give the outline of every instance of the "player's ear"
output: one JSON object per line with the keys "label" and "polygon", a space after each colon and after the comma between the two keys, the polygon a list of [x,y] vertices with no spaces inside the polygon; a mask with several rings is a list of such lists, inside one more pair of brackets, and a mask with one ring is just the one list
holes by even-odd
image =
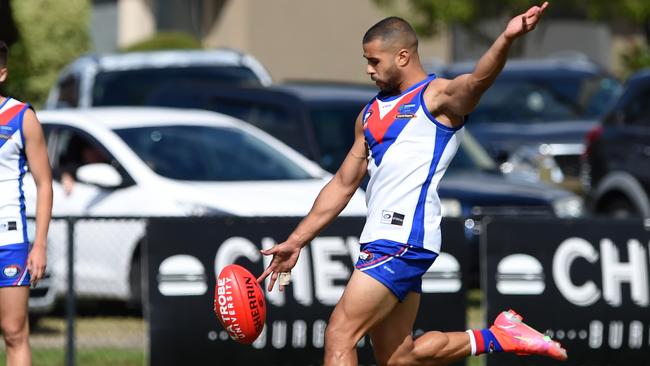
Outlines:
{"label": "player's ear", "polygon": [[409,50],[405,48],[398,50],[396,57],[396,62],[398,66],[403,67],[407,65],[409,63],[411,55]]}
{"label": "player's ear", "polygon": [[6,79],[8,72],[7,68],[5,67],[0,67],[0,83],[4,82]]}

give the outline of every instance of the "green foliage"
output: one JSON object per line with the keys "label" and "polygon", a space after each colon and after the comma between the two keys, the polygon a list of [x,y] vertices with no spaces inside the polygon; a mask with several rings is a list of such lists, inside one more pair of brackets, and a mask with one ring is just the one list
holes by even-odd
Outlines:
{"label": "green foliage", "polygon": [[89,45],[89,34],[88,36],[90,8],[89,0],[70,0],[62,1],[40,0],[12,0],[11,5],[14,20],[18,29],[19,40],[10,47],[9,66],[9,76],[5,86],[6,93],[12,96],[32,103],[37,106],[43,103],[51,86],[55,83],[58,73],[62,68],[88,49]]}
{"label": "green foliage", "polygon": [[[441,24],[450,23],[459,23],[471,28],[473,23],[486,19],[504,16],[509,17],[522,12],[534,5],[541,5],[544,0],[407,0],[408,7],[405,18],[412,22],[420,35],[433,35]],[[561,1],[550,1],[550,5],[546,11],[546,16],[567,18],[600,20],[608,22],[625,21],[640,25],[650,23],[650,0],[563,0]],[[373,0],[377,5],[396,15],[405,9],[399,6],[400,2],[388,0]]]}
{"label": "green foliage", "polygon": [[623,65],[626,73],[624,76],[626,78],[631,74],[641,69],[645,68],[650,67],[650,48],[646,45],[636,43],[625,52],[621,56]]}
{"label": "green foliage", "polygon": [[127,52],[134,51],[147,51],[171,49],[201,49],[202,47],[199,41],[187,33],[181,32],[161,32],[148,39],[130,46],[123,50]]}

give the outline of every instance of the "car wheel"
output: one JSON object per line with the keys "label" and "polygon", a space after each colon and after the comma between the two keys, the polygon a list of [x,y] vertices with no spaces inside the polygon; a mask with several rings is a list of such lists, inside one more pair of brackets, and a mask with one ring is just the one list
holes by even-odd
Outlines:
{"label": "car wheel", "polygon": [[635,206],[626,198],[622,196],[617,196],[609,199],[602,204],[602,209],[598,211],[603,215],[617,219],[621,219],[634,218],[640,217],[640,214]]}
{"label": "car wheel", "polygon": [[141,260],[139,254],[133,258],[130,272],[129,276],[130,294],[129,305],[135,308],[140,309],[142,308],[142,286],[141,279],[142,281],[141,270]]}

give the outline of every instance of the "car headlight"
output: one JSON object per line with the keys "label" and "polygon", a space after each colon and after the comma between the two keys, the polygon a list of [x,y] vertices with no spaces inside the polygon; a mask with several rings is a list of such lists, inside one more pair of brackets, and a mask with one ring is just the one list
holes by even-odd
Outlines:
{"label": "car headlight", "polygon": [[575,218],[582,217],[584,213],[584,205],[583,200],[579,197],[566,197],[564,198],[558,199],[553,202],[553,208],[555,213],[557,217],[562,218]]}

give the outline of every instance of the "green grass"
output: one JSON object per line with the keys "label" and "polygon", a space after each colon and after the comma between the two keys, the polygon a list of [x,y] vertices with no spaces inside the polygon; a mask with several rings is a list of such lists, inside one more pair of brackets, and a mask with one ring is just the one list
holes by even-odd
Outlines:
{"label": "green grass", "polygon": [[[112,348],[94,348],[92,349],[81,349],[77,351],[77,355],[75,361],[75,365],[110,366],[118,365],[123,366],[141,366],[145,364],[144,355],[143,351]],[[53,348],[32,349],[32,362],[34,366],[62,366],[66,364],[65,353],[63,349]],[[6,361],[4,352],[0,352],[0,365],[5,366]]]}

